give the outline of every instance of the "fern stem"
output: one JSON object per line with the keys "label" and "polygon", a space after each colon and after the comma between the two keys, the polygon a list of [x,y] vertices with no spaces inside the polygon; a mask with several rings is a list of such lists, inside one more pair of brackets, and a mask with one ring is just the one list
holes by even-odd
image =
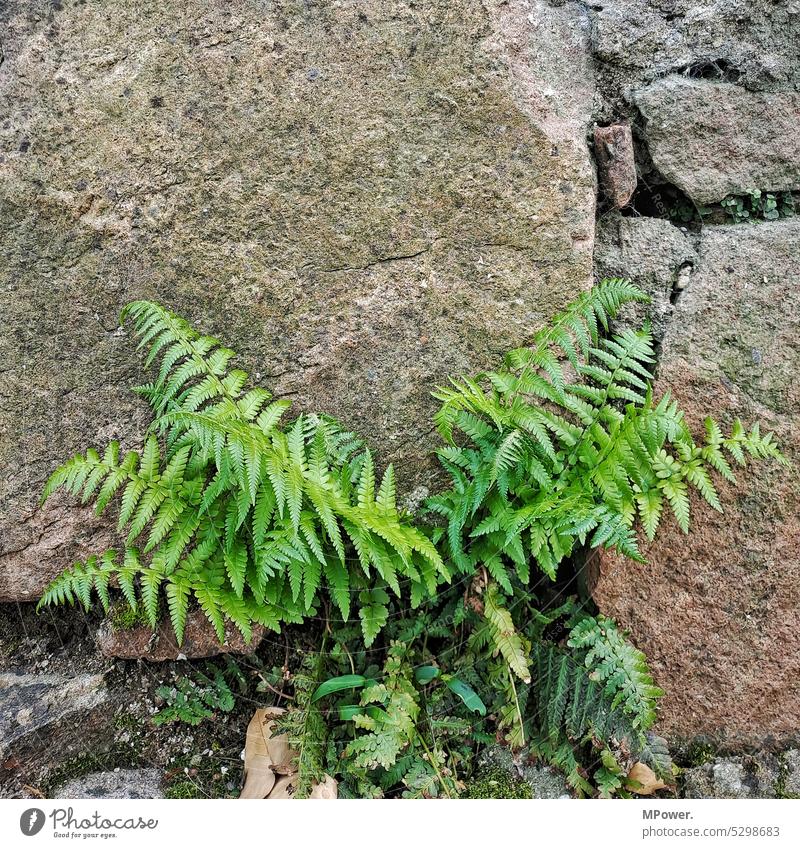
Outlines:
{"label": "fern stem", "polygon": [[508,672],[508,676],[511,686],[514,698],[517,715],[519,721],[521,741],[523,746],[525,745],[525,738],[524,723],[517,692],[512,673],[509,668]]}
{"label": "fern stem", "polygon": [[440,771],[435,758],[432,754],[425,741],[423,736],[421,734],[417,734],[421,745],[425,751],[428,757],[428,759],[435,771],[438,779],[446,796],[450,799],[453,797],[449,791],[446,783]]}

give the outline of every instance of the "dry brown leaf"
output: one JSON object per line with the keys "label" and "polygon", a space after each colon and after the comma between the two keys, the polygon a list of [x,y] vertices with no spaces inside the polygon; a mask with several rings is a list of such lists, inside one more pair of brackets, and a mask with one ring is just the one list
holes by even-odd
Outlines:
{"label": "dry brown leaf", "polygon": [[247,729],[245,749],[244,785],[240,795],[240,799],[262,799],[267,797],[273,789],[276,782],[276,776],[272,768],[273,762],[270,755],[266,732],[265,723],[269,710],[265,709],[257,709],[252,717]]}
{"label": "dry brown leaf", "polygon": [[332,800],[338,798],[338,783],[334,778],[326,774],[324,778],[323,782],[313,785],[308,799],[317,799]]}
{"label": "dry brown leaf", "polygon": [[[285,711],[279,707],[257,709],[248,725],[245,749],[245,783],[239,798],[278,800],[294,798],[298,778],[295,767],[297,753],[290,748],[286,734],[274,735],[275,721]],[[338,799],[338,784],[332,776],[326,775],[323,782],[312,787],[310,798],[321,799]]]}
{"label": "dry brown leaf", "polygon": [[292,798],[296,789],[296,785],[298,777],[296,774],[280,776],[275,783],[274,787],[267,800],[283,800]]}
{"label": "dry brown leaf", "polygon": [[273,707],[264,711],[264,732],[268,750],[272,763],[272,769],[278,775],[292,775],[296,770],[295,766],[297,753],[289,747],[288,737],[285,733],[273,737],[273,732],[275,728],[275,719],[286,711],[281,708]]}
{"label": "dry brown leaf", "polygon": [[656,791],[662,789],[667,788],[667,785],[657,777],[651,768],[642,762],[637,762],[631,768],[627,776],[627,789],[632,792],[639,795],[651,795]]}

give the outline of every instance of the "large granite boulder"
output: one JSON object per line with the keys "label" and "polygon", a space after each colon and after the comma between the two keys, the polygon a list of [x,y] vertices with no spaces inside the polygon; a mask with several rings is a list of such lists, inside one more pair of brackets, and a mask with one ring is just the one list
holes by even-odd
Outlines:
{"label": "large granite boulder", "polygon": [[259,381],[305,408],[335,414],[373,441],[382,462],[396,461],[402,484],[424,482],[430,470],[432,388],[449,373],[485,366],[528,337],[544,319],[590,285],[595,193],[587,136],[593,91],[586,12],[578,3],[555,9],[545,2],[455,0],[316,3],[189,0],[135,3],[107,0],[60,4],[14,1],[2,4],[4,58],[0,74],[0,342],[0,601],[34,599],[52,576],[73,559],[110,543],[103,524],[84,524],[85,515],[67,517],[63,501],[39,510],[36,498],[56,463],[87,446],[120,437],[125,448],[136,446],[148,421],[147,408],[128,391],[144,377],[128,331],[117,327],[119,308],[134,297],[156,298],[241,351],[240,361]]}
{"label": "large granite boulder", "polygon": [[662,176],[685,192],[691,199],[700,204],[717,202],[729,195],[742,195],[754,190],[773,191],[792,191],[800,189],[800,91],[751,92],[733,84],[673,76],[658,81],[636,93],[635,102],[646,122],[646,140],[653,163]]}
{"label": "large granite boulder", "polygon": [[651,660],[657,682],[666,690],[659,731],[675,741],[705,735],[727,749],[794,744],[800,734],[797,716],[800,711],[800,559],[800,379],[800,288],[797,284],[797,264],[800,253],[800,219],[777,222],[709,228],[702,234],[696,263],[687,287],[680,295],[663,345],[658,375],[658,390],[670,390],[686,411],[689,423],[702,432],[703,418],[711,413],[727,428],[738,415],[748,424],[760,419],[764,430],[773,430],[794,466],[788,470],[768,461],[737,472],[738,484],[719,486],[725,513],[720,515],[694,497],[691,535],[684,536],[670,517],[664,518],[658,540],[642,547],[649,564],[641,565],[604,555],[596,565],[594,597],[603,612],[616,617]]}

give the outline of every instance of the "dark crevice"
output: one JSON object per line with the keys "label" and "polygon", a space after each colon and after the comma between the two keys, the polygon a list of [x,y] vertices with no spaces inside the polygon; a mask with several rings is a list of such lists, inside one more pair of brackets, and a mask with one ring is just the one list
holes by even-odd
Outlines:
{"label": "dark crevice", "polygon": [[724,58],[702,60],[680,68],[676,71],[692,79],[703,79],[738,84],[743,73]]}
{"label": "dark crevice", "polygon": [[667,220],[678,226],[688,227],[696,223],[699,216],[695,203],[677,186],[665,181],[661,182],[657,181],[652,182],[640,179],[635,192],[628,206],[621,211],[623,216],[634,217],[653,217]]}
{"label": "dark crevice", "polygon": [[670,296],[670,303],[674,306],[678,301],[683,292],[687,287],[694,268],[694,263],[688,261],[681,264],[677,271]]}

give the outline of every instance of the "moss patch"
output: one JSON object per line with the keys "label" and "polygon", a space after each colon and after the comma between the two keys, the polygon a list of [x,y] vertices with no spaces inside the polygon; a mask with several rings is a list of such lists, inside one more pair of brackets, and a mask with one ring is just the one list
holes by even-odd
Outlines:
{"label": "moss patch", "polygon": [[524,781],[516,779],[507,772],[501,769],[491,769],[480,773],[470,785],[464,797],[472,799],[530,799],[534,797],[531,787]]}

